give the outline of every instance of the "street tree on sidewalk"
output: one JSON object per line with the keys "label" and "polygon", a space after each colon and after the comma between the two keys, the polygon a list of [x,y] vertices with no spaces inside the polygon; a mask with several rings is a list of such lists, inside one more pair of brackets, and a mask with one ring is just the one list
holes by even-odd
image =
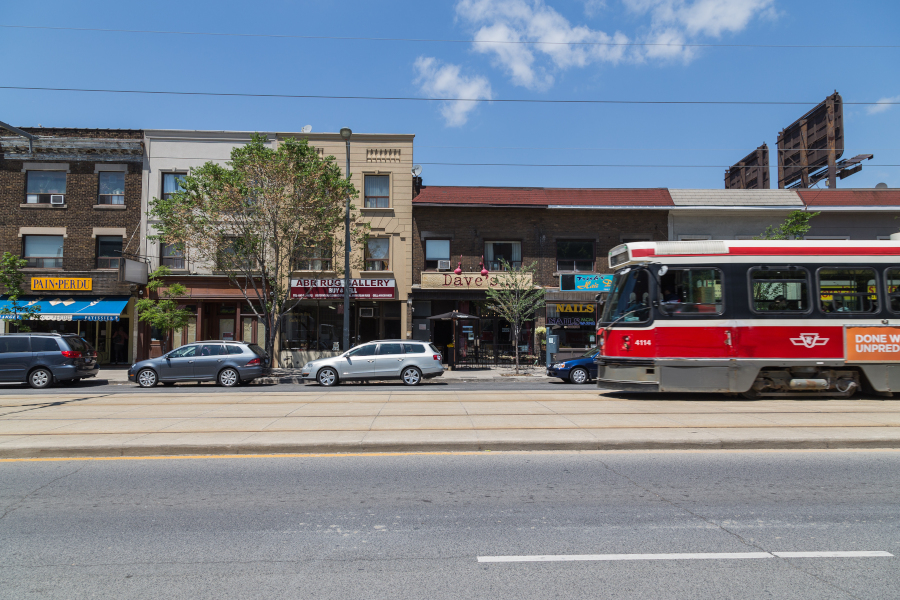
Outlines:
{"label": "street tree on sidewalk", "polygon": [[496,281],[497,286],[489,286],[486,291],[488,307],[510,323],[511,335],[514,344],[515,364],[515,373],[519,375],[519,336],[525,322],[533,317],[536,311],[545,306],[544,289],[534,286],[534,277],[536,269],[536,263],[515,267],[501,259],[502,273],[492,276]]}
{"label": "street tree on sidewalk", "polygon": [[26,332],[31,330],[26,321],[31,320],[40,320],[40,306],[36,303],[30,305],[22,301],[21,297],[24,293],[23,288],[27,275],[21,271],[27,266],[27,260],[8,252],[4,252],[0,261],[0,285],[3,289],[9,304],[0,308],[0,313],[3,319],[15,324],[19,332]]}
{"label": "street tree on sidewalk", "polygon": [[180,307],[177,298],[184,298],[187,294],[187,288],[181,284],[177,283],[167,284],[164,278],[170,275],[171,271],[165,266],[161,266],[149,276],[147,285],[148,297],[151,292],[157,295],[158,299],[142,298],[136,302],[136,308],[140,321],[145,322],[159,330],[161,347],[164,355],[168,350],[168,339],[172,334],[181,330],[187,325],[194,316],[193,312]]}
{"label": "street tree on sidewalk", "polygon": [[[224,274],[243,295],[250,309],[265,329],[265,351],[274,358],[276,333],[280,330],[283,319],[303,298],[291,298],[290,273],[300,262],[304,271],[343,272],[341,262],[331,257],[342,256],[345,203],[358,196],[356,189],[343,175],[333,156],[322,158],[307,140],[284,139],[272,148],[266,137],[256,134],[248,145],[232,149],[230,161],[223,165],[211,162],[191,170],[180,182],[181,190],[163,199],[153,198],[149,217],[158,221],[156,239],[183,247],[186,260]],[[360,244],[366,239],[367,224],[357,223],[351,229],[352,244]]]}

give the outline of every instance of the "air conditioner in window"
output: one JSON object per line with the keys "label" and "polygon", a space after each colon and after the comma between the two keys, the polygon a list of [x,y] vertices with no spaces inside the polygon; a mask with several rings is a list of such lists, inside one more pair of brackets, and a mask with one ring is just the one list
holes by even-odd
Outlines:
{"label": "air conditioner in window", "polygon": [[449,260],[438,260],[437,263],[437,268],[439,271],[450,270],[451,268],[451,261]]}
{"label": "air conditioner in window", "polygon": [[372,308],[360,308],[360,311],[359,316],[362,317],[373,317],[374,315],[374,309]]}
{"label": "air conditioner in window", "polygon": [[65,200],[64,195],[57,195],[55,194],[50,196],[50,203],[53,205],[61,205],[65,204]]}

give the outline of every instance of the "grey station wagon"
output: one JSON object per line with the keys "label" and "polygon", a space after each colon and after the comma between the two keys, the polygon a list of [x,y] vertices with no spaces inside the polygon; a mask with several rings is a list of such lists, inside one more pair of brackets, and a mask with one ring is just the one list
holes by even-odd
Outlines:
{"label": "grey station wagon", "polygon": [[96,377],[98,373],[97,353],[87,341],[75,335],[44,333],[21,333],[0,335],[0,382],[27,382],[32,388],[41,389],[46,388],[55,382],[64,383],[73,383],[85,378]]}
{"label": "grey station wagon", "polygon": [[424,379],[436,377],[443,374],[443,369],[440,352],[430,343],[412,340],[384,340],[366,343],[351,349],[340,356],[314,360],[307,363],[301,371],[301,378],[315,381],[324,386],[331,386],[346,380],[391,379],[401,379],[406,385],[417,385]]}
{"label": "grey station wagon", "polygon": [[220,386],[230,387],[246,383],[261,376],[264,367],[268,365],[268,357],[264,350],[256,344],[228,341],[204,341],[185,345],[171,351],[160,357],[139,362],[129,368],[128,379],[143,387],[154,387],[159,381],[166,385],[173,385],[177,382],[198,381],[216,381]]}

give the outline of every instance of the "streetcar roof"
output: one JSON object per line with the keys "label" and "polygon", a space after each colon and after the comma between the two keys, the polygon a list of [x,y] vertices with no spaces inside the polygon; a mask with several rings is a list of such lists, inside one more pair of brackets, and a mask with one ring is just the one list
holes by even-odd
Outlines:
{"label": "streetcar roof", "polygon": [[703,257],[702,262],[756,262],[763,257],[767,262],[802,261],[816,258],[835,262],[858,262],[862,259],[877,262],[895,262],[900,255],[900,240],[829,240],[709,240],[642,242],[631,242],[617,246],[609,251],[609,266],[614,269],[645,262],[687,263],[698,262],[698,258]]}

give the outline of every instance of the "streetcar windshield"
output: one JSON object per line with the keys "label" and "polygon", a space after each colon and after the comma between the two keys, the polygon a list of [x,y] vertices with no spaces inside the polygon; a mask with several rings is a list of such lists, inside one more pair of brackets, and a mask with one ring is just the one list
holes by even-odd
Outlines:
{"label": "streetcar windshield", "polygon": [[602,321],[607,323],[619,320],[626,323],[647,321],[650,314],[650,300],[649,277],[646,269],[627,269],[616,274],[613,284],[613,288],[605,305]]}

